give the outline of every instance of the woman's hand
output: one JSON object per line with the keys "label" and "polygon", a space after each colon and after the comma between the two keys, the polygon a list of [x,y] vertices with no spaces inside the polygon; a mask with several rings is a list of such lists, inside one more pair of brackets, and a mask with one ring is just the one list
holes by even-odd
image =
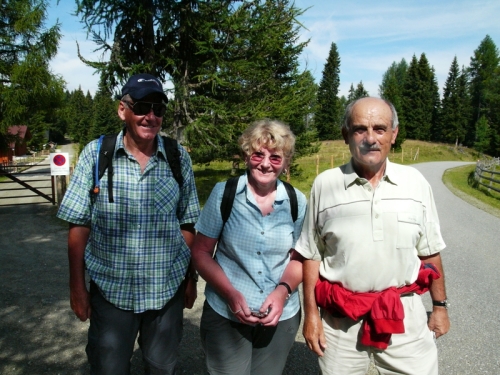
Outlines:
{"label": "woman's hand", "polygon": [[248,306],[245,298],[241,292],[234,290],[234,292],[228,295],[227,302],[228,307],[233,315],[238,319],[241,323],[249,325],[255,325],[259,323],[259,318],[251,314],[250,308]]}
{"label": "woman's hand", "polygon": [[283,309],[287,299],[288,295],[288,290],[283,285],[279,285],[273,292],[271,292],[268,296],[262,305],[260,309],[261,312],[266,312],[269,308],[269,313],[264,317],[260,319],[260,323],[264,326],[276,326],[279,322],[279,320],[283,312]]}

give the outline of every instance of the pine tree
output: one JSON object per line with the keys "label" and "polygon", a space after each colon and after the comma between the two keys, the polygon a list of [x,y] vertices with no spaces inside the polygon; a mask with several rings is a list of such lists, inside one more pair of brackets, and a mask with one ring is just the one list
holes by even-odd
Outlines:
{"label": "pine tree", "polygon": [[474,143],[474,147],[478,152],[483,153],[488,152],[490,148],[492,133],[491,129],[485,116],[481,116],[479,120],[476,123],[476,140]]}
{"label": "pine tree", "polygon": [[61,36],[59,23],[46,29],[47,7],[47,1],[40,0],[35,2],[28,0],[5,0],[0,2],[0,132],[4,132],[9,126],[21,124],[28,124],[33,137],[29,144],[38,147],[45,142],[45,134],[54,120],[56,110],[62,103],[64,82],[50,72],[49,61],[56,55],[58,43]]}
{"label": "pine tree", "polygon": [[478,48],[474,51],[474,55],[471,59],[469,70],[470,88],[472,115],[469,125],[466,137],[466,144],[471,145],[477,143],[477,135],[474,134],[478,127],[476,123],[481,116],[485,116],[491,131],[491,137],[492,143],[486,152],[497,155],[500,150],[500,126],[499,119],[495,118],[496,105],[499,103],[494,99],[498,93],[497,80],[500,60],[498,49],[488,34],[481,42]]}
{"label": "pine tree", "polygon": [[493,77],[489,80],[488,91],[488,100],[490,104],[489,111],[489,116],[491,127],[491,139],[489,151],[490,155],[497,157],[500,157],[500,65],[495,71]]}
{"label": "pine tree", "polygon": [[444,86],[443,93],[442,107],[440,117],[438,132],[435,133],[433,140],[442,142],[455,143],[456,146],[464,141],[468,119],[467,102],[468,98],[466,95],[467,91],[466,80],[466,76],[460,72],[456,55],[452,62],[448,76]]}
{"label": "pine tree", "polygon": [[99,84],[98,90],[93,100],[92,118],[87,141],[98,138],[101,135],[118,133],[122,129],[123,125],[121,120],[117,114],[117,102],[112,99],[112,94],[102,78],[101,77]]}
{"label": "pine tree", "polygon": [[355,89],[353,84],[352,82],[348,92],[347,101],[348,104],[354,100],[356,99],[355,93]]}
{"label": "pine tree", "polygon": [[422,53],[419,61],[414,54],[410,63],[403,91],[403,110],[404,114],[407,138],[423,140],[429,140],[431,136],[431,129],[436,126],[440,106],[439,101],[439,94],[437,82],[433,68],[430,67],[427,59],[424,53]]}
{"label": "pine tree", "polygon": [[340,58],[337,49],[336,44],[332,42],[327,60],[324,68],[322,78],[319,87],[317,97],[318,106],[315,116],[315,123],[318,134],[319,140],[341,139],[340,123],[339,122],[340,105],[338,96],[340,81],[339,75],[340,71]]}
{"label": "pine tree", "polygon": [[382,82],[379,88],[379,93],[380,97],[392,103],[395,108],[398,115],[399,125],[398,135],[395,143],[392,148],[399,150],[406,138],[406,133],[403,106],[403,90],[407,75],[408,65],[405,59],[403,59],[398,63],[394,62],[383,75]]}
{"label": "pine tree", "polygon": [[483,114],[487,114],[489,104],[487,98],[487,91],[488,81],[494,77],[495,70],[499,65],[500,60],[498,50],[495,44],[488,34],[481,42],[471,58],[469,70],[471,101],[472,112],[471,125],[467,137],[467,143],[473,142],[475,138],[471,130],[475,128],[474,124]]}
{"label": "pine tree", "polygon": [[369,95],[368,91],[366,91],[362,82],[363,81],[360,81],[357,86],[355,91],[354,94],[355,99],[359,99],[364,97],[368,97]]}
{"label": "pine tree", "polygon": [[[314,99],[315,84],[299,68],[299,57],[307,42],[299,42],[301,26],[296,19],[303,12],[288,0],[268,1],[245,1],[231,0],[201,1],[147,0],[136,3],[132,7],[126,2],[114,0],[77,0],[78,12],[101,49],[110,53],[110,60],[104,63],[86,61],[101,72],[109,87],[115,87],[132,73],[147,72],[173,83],[169,112],[173,114],[171,133],[191,149],[191,156],[195,162],[208,162],[215,159],[229,159],[238,151],[236,140],[247,125],[256,119],[264,117],[277,118],[291,125],[292,129],[305,129],[304,123]],[[165,117],[164,125],[170,120]]]}
{"label": "pine tree", "polygon": [[70,95],[69,106],[70,115],[68,121],[68,132],[73,141],[79,144],[81,150],[90,139],[88,137],[89,131],[92,121],[92,99],[89,92],[85,96],[80,86],[78,89],[73,91]]}

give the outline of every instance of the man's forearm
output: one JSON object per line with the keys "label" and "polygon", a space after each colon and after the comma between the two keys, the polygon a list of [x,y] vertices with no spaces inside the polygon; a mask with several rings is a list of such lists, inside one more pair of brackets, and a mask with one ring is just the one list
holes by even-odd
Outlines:
{"label": "man's forearm", "polygon": [[319,278],[319,273],[320,261],[309,260],[307,259],[303,261],[303,282],[304,304],[304,311],[306,316],[312,313],[318,314],[318,308],[315,297],[315,287],[317,282]]}
{"label": "man's forearm", "polygon": [[440,274],[442,276],[438,279],[433,280],[432,284],[429,290],[432,299],[438,301],[442,301],[447,298],[445,284],[445,277],[441,257],[439,253],[433,255],[425,257],[419,257],[425,263],[432,263]]}
{"label": "man's forearm", "polygon": [[81,289],[85,288],[85,264],[84,257],[85,249],[90,233],[90,227],[78,225],[70,224],[70,227],[68,237],[68,255],[70,279],[70,288],[74,288]]}

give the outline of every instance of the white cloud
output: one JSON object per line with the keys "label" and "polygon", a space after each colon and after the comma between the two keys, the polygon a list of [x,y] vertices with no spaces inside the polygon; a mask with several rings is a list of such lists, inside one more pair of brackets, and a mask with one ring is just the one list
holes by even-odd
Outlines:
{"label": "white cloud", "polygon": [[[468,66],[473,52],[488,33],[499,47],[500,45],[500,29],[497,24],[500,17],[500,0],[480,0],[472,2],[465,0],[407,0],[398,2],[385,0],[359,0],[343,1],[321,0],[295,0],[296,7],[304,9],[312,5],[298,20],[308,29],[301,31],[300,41],[311,39],[300,58],[303,68],[307,67],[319,83],[332,41],[336,43],[341,61],[341,78],[340,95],[346,95],[352,82],[356,86],[361,80],[371,95],[378,95],[378,88],[383,74],[391,64],[404,58],[409,62],[414,54],[419,58],[421,53],[425,53],[431,65],[435,68],[440,89],[444,84],[453,58],[456,54],[460,66]],[[76,17],[70,15],[71,7],[64,2],[65,8],[61,8],[59,18],[63,25],[63,37],[58,55],[51,64],[54,73],[61,74],[68,84],[67,88],[72,91],[80,86],[85,93],[88,89],[93,95],[97,89],[99,77],[93,74],[95,69],[87,67],[78,59],[75,41],[78,40],[83,56],[91,60],[99,60],[99,53],[94,53],[95,44],[87,40]],[[58,7],[54,7],[54,12],[58,11]]]}
{"label": "white cloud", "polygon": [[85,65],[78,57],[77,42],[80,48],[80,52],[83,57],[89,60],[96,61],[100,61],[102,53],[98,53],[94,52],[95,46],[93,42],[86,40],[84,33],[74,34],[70,37],[64,37],[60,43],[58,53],[51,63],[51,68],[53,73],[61,75],[67,84],[66,88],[70,91],[80,88],[85,94],[88,90],[93,96],[98,89],[99,76],[94,74],[95,70]]}
{"label": "white cloud", "polygon": [[497,44],[500,43],[500,29],[497,24],[500,14],[500,1],[484,0],[472,3],[466,0],[412,1],[397,2],[389,1],[354,0],[347,2],[333,2],[329,0],[296,0],[296,6],[303,9],[313,4],[299,19],[308,30],[303,31],[302,40],[312,39],[304,52],[304,58],[318,83],[332,43],[336,43],[341,61],[341,80],[340,95],[346,95],[352,82],[355,87],[360,80],[371,95],[377,95],[380,82],[383,74],[391,64],[404,58],[409,62],[414,54],[419,58],[421,53],[425,53],[430,63],[435,69],[441,90],[446,79],[453,57],[457,56],[459,64],[467,66],[474,50],[488,33]]}

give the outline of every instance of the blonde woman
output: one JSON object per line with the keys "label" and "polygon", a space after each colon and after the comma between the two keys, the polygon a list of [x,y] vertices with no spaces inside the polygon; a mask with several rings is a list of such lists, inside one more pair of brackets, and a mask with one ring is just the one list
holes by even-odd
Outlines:
{"label": "blonde woman", "polygon": [[283,183],[279,177],[289,165],[294,151],[295,137],[287,125],[275,120],[261,120],[248,127],[238,141],[247,167],[246,174],[239,178],[235,197],[229,220],[223,225],[220,208],[226,182],[218,183],[214,188],[196,225],[197,233],[192,250],[192,260],[201,277],[207,282],[205,293],[206,299],[201,320],[200,332],[209,374],[278,375],[282,373],[289,351],[293,344],[301,320],[300,303],[297,288],[302,280],[302,258],[292,250],[300,233],[306,209],[306,197],[296,189],[298,213],[296,222],[292,220],[290,199]]}

